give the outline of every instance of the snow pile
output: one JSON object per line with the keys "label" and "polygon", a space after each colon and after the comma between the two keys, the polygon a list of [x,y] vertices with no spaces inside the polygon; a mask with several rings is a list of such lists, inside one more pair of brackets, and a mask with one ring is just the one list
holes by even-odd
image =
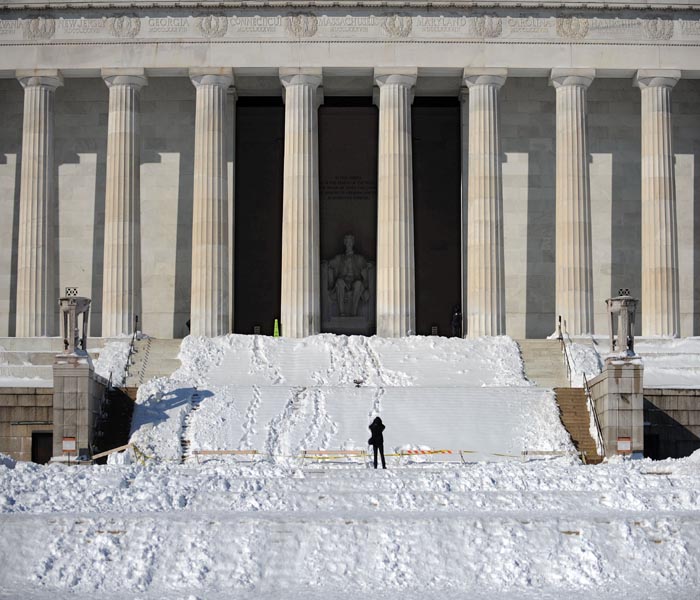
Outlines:
{"label": "snow pile", "polygon": [[39,377],[21,377],[6,375],[0,375],[0,387],[34,388],[45,387],[53,387],[53,380]]}
{"label": "snow pile", "polygon": [[6,467],[10,469],[14,468],[16,464],[16,461],[10,456],[3,453],[0,453],[0,466]]}
{"label": "snow pile", "polygon": [[206,382],[227,383],[234,382],[238,385],[283,385],[296,386],[329,385],[334,386],[353,385],[358,381],[365,386],[409,386],[454,385],[469,387],[497,387],[529,385],[525,379],[517,344],[509,337],[482,338],[473,340],[416,336],[404,338],[387,338],[323,334],[300,339],[242,335],[230,335],[217,338],[189,337],[183,340],[180,356],[182,367],[172,377],[198,385]]}
{"label": "snow pile", "polygon": [[192,450],[256,450],[284,462],[308,449],[366,449],[367,425],[372,417],[380,413],[388,427],[384,440],[388,452],[406,448],[469,450],[472,459],[497,459],[520,456],[523,450],[574,451],[568,435],[560,423],[553,394],[525,381],[518,346],[508,337],[469,340],[428,337],[389,339],[325,334],[298,340],[292,339],[234,335],[217,338],[185,338],[179,357],[183,365],[171,377],[158,379],[140,387],[130,441],[148,455],[160,460],[180,461],[182,455],[181,440],[187,439]]}
{"label": "snow pile", "polygon": [[602,369],[602,361],[596,347],[593,339],[584,344],[582,338],[576,341],[567,343],[567,350],[571,364],[571,383],[572,387],[583,387],[584,383],[584,378],[589,381],[598,375]]}
{"label": "snow pile", "polygon": [[111,378],[113,384],[119,386],[125,383],[127,365],[129,357],[129,349],[130,345],[128,340],[123,340],[107,342],[100,350],[99,357],[94,363],[95,372],[99,375],[108,380]]}
{"label": "snow pile", "polygon": [[271,600],[276,598],[342,600],[371,596],[393,600],[478,598],[538,599],[695,598],[700,587],[700,463],[691,459],[659,461],[615,461],[594,467],[577,465],[565,458],[522,462],[470,464],[423,464],[373,471],[361,463],[338,465],[323,463],[283,466],[264,461],[249,464],[209,462],[198,467],[175,465],[81,467],[19,463],[14,470],[0,468],[0,597],[45,600],[52,598],[158,599]]}
{"label": "snow pile", "polygon": [[700,336],[681,339],[659,338],[638,338],[635,342],[635,352],[642,356],[644,368],[644,388],[700,388]]}

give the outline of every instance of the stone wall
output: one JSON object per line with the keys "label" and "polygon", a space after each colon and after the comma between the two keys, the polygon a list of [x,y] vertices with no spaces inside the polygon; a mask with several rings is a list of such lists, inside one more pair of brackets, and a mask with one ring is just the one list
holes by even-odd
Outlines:
{"label": "stone wall", "polygon": [[[554,331],[556,318],[554,305],[555,95],[546,77],[509,77],[501,91],[501,117],[507,333],[515,337],[542,337]],[[144,331],[161,338],[185,336],[189,310],[195,89],[187,77],[151,77],[141,93],[141,136],[142,323]],[[588,115],[593,241],[595,331],[605,334],[604,300],[623,286],[639,297],[641,290],[641,248],[640,92],[629,79],[596,79],[588,90]],[[57,230],[60,256],[57,293],[70,285],[93,299],[91,336],[101,334],[101,293],[104,216],[104,188],[108,91],[101,78],[65,78],[65,85],[56,91],[56,148],[59,214]],[[672,93],[679,246],[681,335],[700,335],[700,212],[695,208],[700,198],[700,80],[681,80]],[[14,335],[14,309],[23,91],[15,79],[0,79],[0,335]],[[229,154],[229,172],[233,176],[232,139]]]}
{"label": "stone wall", "polygon": [[0,453],[8,454],[16,460],[28,461],[32,460],[32,432],[53,432],[52,419],[53,388],[28,388],[0,387]]}
{"label": "stone wall", "polygon": [[687,456],[700,448],[700,390],[674,389],[644,389],[645,451],[645,455],[655,459],[672,458],[678,458]]}

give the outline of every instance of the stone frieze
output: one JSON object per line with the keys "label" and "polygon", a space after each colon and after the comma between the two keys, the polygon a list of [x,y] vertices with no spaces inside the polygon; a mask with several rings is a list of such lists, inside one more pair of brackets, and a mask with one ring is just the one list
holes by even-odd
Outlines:
{"label": "stone frieze", "polygon": [[380,8],[354,12],[346,7],[282,12],[272,9],[241,9],[220,9],[209,13],[182,9],[121,12],[114,10],[52,11],[41,16],[20,11],[0,11],[0,43],[39,43],[109,41],[176,41],[307,42],[379,41],[403,43],[441,41],[466,41],[492,43],[643,43],[692,43],[700,40],[700,18],[685,12],[675,19],[668,16],[632,16],[639,13],[558,14],[553,11],[497,13],[469,10],[447,10],[440,13],[416,10],[399,12]]}

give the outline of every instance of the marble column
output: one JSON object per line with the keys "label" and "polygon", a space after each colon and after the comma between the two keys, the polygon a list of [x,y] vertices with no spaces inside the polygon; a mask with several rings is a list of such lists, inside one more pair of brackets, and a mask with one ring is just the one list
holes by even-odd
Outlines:
{"label": "marble column", "polygon": [[321,101],[321,89],[322,75],[320,69],[282,69],[278,72],[284,88],[285,106],[285,126],[282,239],[281,330],[283,336],[299,338],[320,333],[320,256],[319,211],[318,136],[318,107]]}
{"label": "marble column", "polygon": [[641,208],[642,230],[641,237],[642,259],[642,291],[641,295],[642,335],[678,336],[680,332],[679,285],[676,208],[672,139],[671,110],[671,91],[681,76],[680,70],[639,70],[635,78],[635,84],[641,89],[641,126],[642,138],[641,161],[642,189]]}
{"label": "marble column", "polygon": [[19,71],[15,74],[24,89],[24,102],[18,245],[16,328],[16,336],[21,337],[55,335],[56,314],[58,310],[57,300],[55,227],[56,223],[56,194],[54,174],[54,91],[64,83],[59,70],[43,70]]}
{"label": "marble column", "polygon": [[467,249],[466,331],[470,337],[503,335],[505,331],[505,310],[502,191],[498,98],[499,90],[505,82],[507,74],[506,69],[494,69],[477,72],[464,72],[464,82],[469,94],[469,131],[468,144]]}
{"label": "marble column", "polygon": [[386,70],[375,69],[375,82],[379,89],[378,206],[377,253],[377,336],[398,337],[416,334],[414,237],[413,206],[411,106],[413,98],[413,90],[417,77],[417,70]]}
{"label": "marble column", "polygon": [[566,323],[567,331],[574,336],[593,332],[591,212],[586,120],[586,92],[595,77],[595,71],[591,69],[552,69],[550,82],[556,90],[556,311]]}
{"label": "marble column", "polygon": [[144,70],[104,69],[102,75],[109,90],[109,105],[106,172],[102,318],[102,337],[110,337],[133,332],[134,316],[140,313],[141,286],[140,269],[140,183],[139,94],[141,87],[147,83]]}
{"label": "marble column", "polygon": [[190,319],[190,331],[192,335],[213,336],[226,334],[229,330],[229,243],[227,161],[226,150],[226,129],[229,125],[226,118],[227,89],[233,84],[232,68],[216,69],[190,69],[190,78],[196,89],[194,177],[192,249],[192,273]]}

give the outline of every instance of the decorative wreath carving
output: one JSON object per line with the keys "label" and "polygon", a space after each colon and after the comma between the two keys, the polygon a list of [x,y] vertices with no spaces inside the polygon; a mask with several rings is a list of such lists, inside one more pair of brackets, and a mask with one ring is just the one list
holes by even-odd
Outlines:
{"label": "decorative wreath carving", "polygon": [[582,39],[586,37],[589,31],[589,21],[587,18],[579,17],[570,17],[566,18],[562,17],[556,17],[556,30],[558,35],[563,38],[574,39]]}
{"label": "decorative wreath carving", "polygon": [[221,15],[207,15],[209,16],[197,17],[196,26],[201,35],[207,38],[216,38],[223,37],[226,33],[228,29],[228,18]]}
{"label": "decorative wreath carving", "polygon": [[410,16],[396,14],[385,17],[382,26],[384,30],[389,36],[405,38],[412,32],[412,19]]}
{"label": "decorative wreath carving", "polygon": [[492,38],[499,37],[502,32],[502,22],[501,18],[493,16],[484,15],[474,19],[474,27],[477,35],[482,38]]}
{"label": "decorative wreath carving", "polygon": [[141,22],[139,18],[125,15],[117,17],[111,17],[107,19],[107,28],[112,36],[122,38],[133,38],[137,36],[140,31],[141,26]]}
{"label": "decorative wreath carving", "polygon": [[672,20],[658,18],[656,19],[648,19],[643,21],[644,32],[648,38],[656,40],[668,40],[673,36],[674,24]]}
{"label": "decorative wreath carving", "polygon": [[286,17],[286,27],[288,32],[293,36],[299,38],[307,38],[312,37],[316,34],[318,27],[318,20],[315,14],[308,13],[295,13]]}
{"label": "decorative wreath carving", "polygon": [[48,39],[52,38],[55,32],[55,20],[52,18],[37,17],[32,19],[22,21],[25,39]]}

